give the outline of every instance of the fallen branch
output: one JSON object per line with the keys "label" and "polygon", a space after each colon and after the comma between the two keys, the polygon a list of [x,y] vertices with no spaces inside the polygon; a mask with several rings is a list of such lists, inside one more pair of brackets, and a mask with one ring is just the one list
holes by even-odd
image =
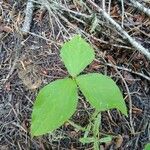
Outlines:
{"label": "fallen branch", "polygon": [[22,29],[20,30],[23,31],[24,34],[26,34],[30,31],[31,21],[32,23],[32,18],[34,7],[33,2],[29,0],[27,2],[25,13],[25,15],[26,13],[25,18]]}
{"label": "fallen branch", "polygon": [[95,8],[98,12],[102,14],[104,18],[110,22],[115,28],[115,29],[121,33],[122,37],[127,39],[133,47],[139,51],[139,52],[143,54],[150,60],[150,54],[149,50],[145,48],[131,37],[126,31],[122,29],[122,28],[117,22],[112,19],[110,15],[109,15],[101,8],[92,1],[91,0],[87,0],[87,2]]}
{"label": "fallen branch", "polygon": [[150,76],[148,76],[142,73],[133,71],[132,69],[124,67],[118,66],[111,64],[112,63],[106,63],[105,61],[105,63],[101,61],[100,61],[97,59],[94,60],[99,63],[107,66],[112,67],[114,68],[114,65],[115,67],[116,68],[119,70],[126,71],[139,76],[142,77],[142,78],[147,80],[150,81]]}
{"label": "fallen branch", "polygon": [[133,5],[133,6],[142,12],[144,12],[149,18],[150,16],[150,9],[145,7],[137,1],[133,0],[129,0]]}
{"label": "fallen branch", "polygon": [[[126,67],[115,66],[117,69],[120,70],[126,71],[132,73],[141,77],[149,81],[150,81],[150,77],[143,74],[139,72],[136,72],[131,69],[125,68]],[[109,63],[104,64],[111,67],[114,67],[114,65],[113,65]]]}

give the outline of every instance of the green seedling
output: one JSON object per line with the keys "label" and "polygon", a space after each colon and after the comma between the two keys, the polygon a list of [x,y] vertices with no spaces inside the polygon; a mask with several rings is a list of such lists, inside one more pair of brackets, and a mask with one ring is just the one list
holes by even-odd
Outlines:
{"label": "green seedling", "polygon": [[[61,58],[65,65],[67,69],[70,76],[65,78],[54,81],[42,88],[36,98],[33,108],[31,124],[31,136],[37,136],[42,135],[53,131],[63,125],[67,121],[71,118],[71,116],[75,113],[78,101],[78,90],[80,90],[87,100],[95,110],[95,112],[87,128],[81,128],[85,132],[84,137],[79,140],[83,143],[89,143],[94,142],[94,150],[98,149],[100,143],[107,142],[111,140],[110,135],[100,139],[99,130],[101,121],[100,112],[115,108],[119,110],[124,114],[127,115],[127,109],[122,95],[118,87],[114,81],[110,77],[97,73],[92,73],[81,75],[80,74],[94,59],[95,56],[93,48],[83,39],[82,39],[80,35],[76,35],[69,41],[63,44],[60,54]],[[91,131],[93,135],[92,137],[88,136]],[[80,128],[77,124],[71,123],[73,125]]]}
{"label": "green seedling", "polygon": [[150,150],[150,143],[147,143],[144,148],[144,150]]}
{"label": "green seedling", "polygon": [[[94,123],[90,122],[86,129],[86,133],[85,131],[84,136],[83,138],[80,138],[80,142],[84,144],[93,143],[94,147],[94,150],[99,150],[99,145],[102,143],[107,143],[111,141],[112,140],[112,136],[106,135],[104,136],[106,137],[100,138],[100,134],[99,129],[100,131],[101,118],[101,114],[99,112],[95,111],[95,114],[98,116],[94,116],[91,118],[91,122],[92,120],[93,122]],[[90,132],[92,132],[92,136],[88,136]]]}

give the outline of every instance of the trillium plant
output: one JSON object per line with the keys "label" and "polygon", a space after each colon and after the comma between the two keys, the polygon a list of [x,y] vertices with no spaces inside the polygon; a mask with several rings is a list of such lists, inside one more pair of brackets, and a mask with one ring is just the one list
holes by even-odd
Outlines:
{"label": "trillium plant", "polygon": [[[118,87],[114,81],[109,77],[105,75],[97,73],[92,73],[81,75],[80,74],[94,59],[95,56],[93,48],[79,35],[75,35],[71,40],[64,43],[61,49],[60,56],[66,67],[68,71],[69,76],[63,79],[59,79],[50,83],[41,89],[37,96],[33,107],[31,125],[31,136],[37,136],[42,135],[53,131],[63,125],[67,121],[77,128],[82,130],[85,132],[84,137],[79,140],[83,143],[94,143],[94,149],[99,149],[99,144],[103,142],[107,142],[111,140],[111,136],[106,136],[102,138],[99,137],[99,132],[101,116],[100,115],[102,111],[104,111],[115,108],[122,112],[125,115],[127,115],[127,109],[122,95]],[[91,117],[89,125],[85,128],[80,127],[69,120],[76,110],[78,101],[78,93],[79,89],[85,97],[85,98],[91,105],[95,109],[95,113]],[[88,136],[92,131],[92,135]]]}

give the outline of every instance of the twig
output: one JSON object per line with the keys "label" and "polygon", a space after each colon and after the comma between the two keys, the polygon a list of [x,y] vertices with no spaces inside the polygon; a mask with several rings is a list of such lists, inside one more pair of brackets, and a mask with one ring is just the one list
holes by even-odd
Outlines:
{"label": "twig", "polygon": [[12,74],[15,69],[16,65],[18,61],[20,52],[22,47],[21,43],[22,39],[22,36],[18,33],[17,32],[16,39],[16,44],[14,48],[15,52],[15,58],[12,66],[10,70],[5,79],[3,79],[3,84],[5,84]]}
{"label": "twig", "polygon": [[127,84],[124,78],[120,72],[118,70],[115,65],[111,64],[112,66],[116,71],[121,78],[124,84],[127,91],[127,93],[129,100],[129,117],[131,129],[131,133],[134,134],[135,134],[134,125],[133,126],[133,121],[132,117],[133,119],[132,114],[132,100],[130,92]]}
{"label": "twig", "polygon": [[105,0],[102,0],[102,7],[103,11],[106,11]]}
{"label": "twig", "polygon": [[[120,70],[126,71],[132,73],[141,77],[149,81],[150,81],[150,76],[148,76],[139,72],[136,72],[131,69],[119,66],[117,66],[115,65],[116,68]],[[97,60],[99,59],[95,59],[95,61],[99,63],[107,66],[115,68],[114,67],[114,65],[113,65],[110,63],[102,63],[104,62]]]}
{"label": "twig", "polygon": [[131,37],[126,31],[122,29],[122,28],[117,22],[112,19],[110,15],[109,15],[102,9],[92,1],[91,0],[87,0],[87,2],[93,6],[98,12],[102,14],[104,18],[110,22],[115,28],[115,29],[121,33],[123,37],[127,39],[133,47],[139,51],[139,52],[143,54],[150,60],[150,54],[149,50],[145,48]]}
{"label": "twig", "polygon": [[32,23],[32,18],[34,7],[33,2],[29,0],[27,2],[25,13],[25,15],[26,13],[25,18],[22,29],[21,29],[25,35],[26,34],[28,34],[26,33],[30,31],[31,21]]}
{"label": "twig", "polygon": [[110,16],[111,4],[111,0],[109,0],[108,7],[108,13]]}
{"label": "twig", "polygon": [[133,0],[130,0],[130,1],[133,5],[134,7],[143,12],[149,17],[150,17],[150,9],[145,7],[137,1]]}
{"label": "twig", "polygon": [[41,35],[31,32],[26,32],[29,34],[37,37],[49,42],[52,44],[62,45],[61,44],[61,43],[54,41],[50,39],[48,39],[45,37]]}
{"label": "twig", "polygon": [[[138,72],[136,72],[130,69],[124,67],[116,66],[115,66],[117,69],[130,72],[137,75],[142,77],[143,78],[144,78],[149,81],[150,81],[150,77]],[[113,67],[113,65],[108,63],[104,64],[111,67]]]}
{"label": "twig", "polygon": [[[98,42],[108,44],[110,43],[107,41],[105,41],[101,39],[97,38],[91,34],[89,34],[83,30],[77,27],[73,24],[70,22],[69,21],[69,20],[60,14],[58,14],[61,18],[63,20],[73,29],[76,30],[80,33],[81,33],[86,36],[86,37],[91,38]],[[117,47],[131,50],[133,49],[130,47],[117,44],[113,44],[110,46]]]}
{"label": "twig", "polygon": [[121,4],[122,12],[122,24],[121,22],[122,29],[124,27],[123,23],[124,25],[124,0],[121,0]]}

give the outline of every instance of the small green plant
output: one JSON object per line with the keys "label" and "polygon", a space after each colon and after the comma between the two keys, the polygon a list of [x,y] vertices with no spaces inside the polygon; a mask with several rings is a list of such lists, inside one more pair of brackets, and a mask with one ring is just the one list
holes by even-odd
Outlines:
{"label": "small green plant", "polygon": [[144,150],[150,150],[150,143],[147,143],[144,148]]}
{"label": "small green plant", "polygon": [[[78,75],[94,60],[94,51],[90,45],[83,39],[82,39],[80,35],[76,35],[69,41],[65,43],[62,47],[60,55],[71,77],[68,77],[54,81],[42,88],[36,98],[34,105],[32,114],[31,129],[31,136],[38,136],[53,131],[62,125],[67,121],[77,128],[85,132],[84,137],[79,140],[83,143],[89,143],[94,142],[94,149],[98,149],[99,143],[111,141],[111,136],[107,136],[100,138],[99,132],[101,116],[101,112],[109,109],[116,108],[122,112],[123,114],[127,115],[127,111],[126,106],[121,93],[118,87],[112,79],[104,75],[96,73],[91,73],[83,75]],[[68,119],[73,115],[76,110],[77,105],[78,101],[78,89],[81,91],[87,100],[95,110],[95,112],[91,118],[89,125],[85,129],[75,124]],[[93,136],[88,136],[91,131]]]}

